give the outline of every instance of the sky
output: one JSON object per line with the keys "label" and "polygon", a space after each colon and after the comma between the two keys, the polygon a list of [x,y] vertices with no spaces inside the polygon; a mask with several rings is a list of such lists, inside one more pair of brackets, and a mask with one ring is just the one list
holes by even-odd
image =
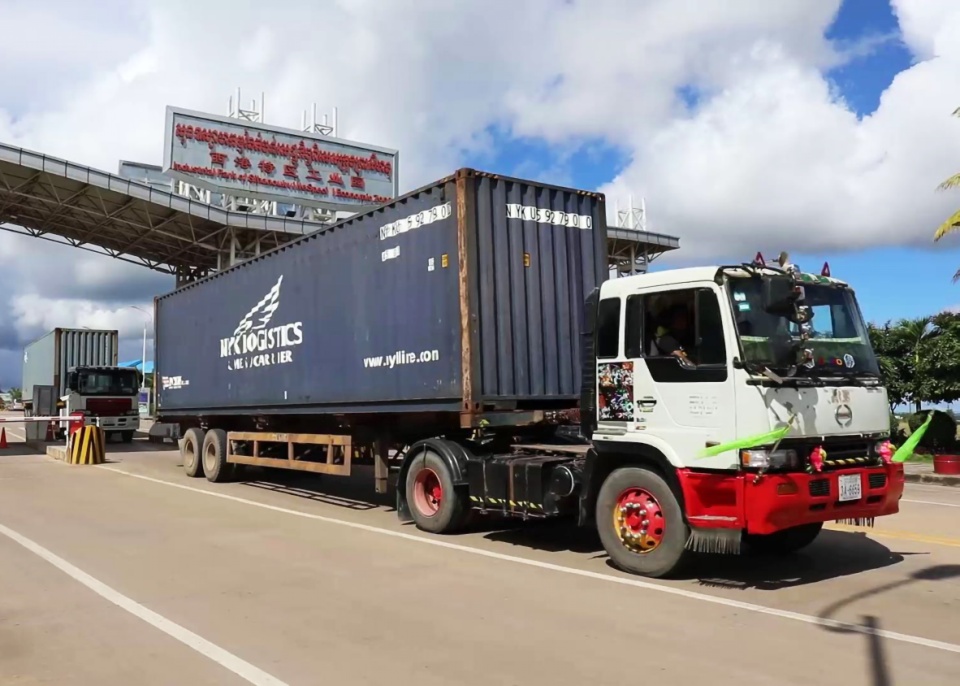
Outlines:
{"label": "sky", "polygon": [[[267,123],[298,128],[301,112],[316,102],[322,111],[339,108],[341,136],[401,150],[401,191],[415,188],[463,166],[605,192],[610,210],[631,196],[646,199],[649,230],[679,236],[682,249],[655,262],[654,269],[751,259],[759,250],[770,258],[785,249],[802,268],[815,272],[828,260],[833,275],[853,283],[868,321],[882,322],[960,307],[960,285],[951,281],[960,264],[959,238],[932,243],[933,230],[960,205],[960,194],[936,191],[938,183],[960,170],[960,118],[950,116],[960,104],[960,4],[953,0],[760,0],[490,0],[452,3],[447,0],[280,0],[272,5],[246,0],[101,0],[93,2],[0,0],[0,25],[6,26],[0,52],[0,141],[116,173],[119,159],[160,164],[166,104],[222,114],[236,86],[251,95],[266,92]],[[23,345],[58,325],[119,328],[122,359],[139,358],[145,316],[131,305],[150,310],[153,296],[171,290],[173,278],[103,257],[0,231],[0,389],[20,384]]]}

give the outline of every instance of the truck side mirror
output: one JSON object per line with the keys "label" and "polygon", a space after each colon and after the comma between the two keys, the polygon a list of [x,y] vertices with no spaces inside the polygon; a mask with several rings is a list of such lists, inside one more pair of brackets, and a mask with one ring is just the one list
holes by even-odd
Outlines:
{"label": "truck side mirror", "polygon": [[789,278],[777,276],[763,276],[762,281],[762,308],[769,314],[785,317],[793,321],[797,310],[798,305],[802,303],[804,294],[802,287]]}

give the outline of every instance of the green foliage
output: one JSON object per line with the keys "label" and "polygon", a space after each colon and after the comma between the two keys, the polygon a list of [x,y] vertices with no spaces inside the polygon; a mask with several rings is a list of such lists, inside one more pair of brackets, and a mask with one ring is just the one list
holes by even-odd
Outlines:
{"label": "green foliage", "polygon": [[882,379],[887,389],[889,402],[892,408],[911,401],[911,391],[908,380],[912,378],[914,362],[912,351],[902,330],[896,325],[887,322],[881,326],[868,325],[868,333],[876,355]]}
{"label": "green foliage", "polygon": [[[944,412],[934,410],[933,419],[920,441],[920,446],[936,452],[952,449],[956,443],[957,422],[953,417]],[[925,410],[912,414],[908,419],[908,425],[911,431],[915,431],[925,422],[930,411]]]}
{"label": "green foliage", "polygon": [[888,322],[880,326],[869,326],[869,332],[892,407],[904,403],[912,403],[918,410],[921,403],[950,403],[960,399],[960,316],[952,313],[942,313],[931,317],[900,321],[895,324]]}
{"label": "green foliage", "polygon": [[[934,237],[935,242],[948,235],[960,230],[960,209],[949,217],[939,226],[935,232]],[[960,188],[960,174],[955,174],[938,185],[938,190],[948,190]],[[960,281],[960,270],[958,270],[953,277],[954,282]],[[960,107],[953,111],[953,116],[960,117]]]}
{"label": "green foliage", "polygon": [[10,388],[8,392],[13,400],[18,401],[22,400],[22,390],[18,387]]}

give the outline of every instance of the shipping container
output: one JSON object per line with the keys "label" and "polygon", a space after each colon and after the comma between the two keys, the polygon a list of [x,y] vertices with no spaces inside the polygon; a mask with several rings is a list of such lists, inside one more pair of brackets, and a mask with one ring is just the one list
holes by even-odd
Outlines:
{"label": "shipping container", "polygon": [[70,368],[82,366],[116,366],[118,362],[118,330],[73,329],[57,328],[24,347],[22,391],[25,408],[31,403],[34,385],[54,386],[57,399],[66,394],[67,373]]}
{"label": "shipping container", "polygon": [[477,414],[490,410],[555,410],[576,407],[581,380],[580,339],[585,296],[607,278],[605,205],[603,195],[465,169],[371,211],[360,214],[158,298],[155,303],[158,412],[161,419],[204,415],[438,412]]}

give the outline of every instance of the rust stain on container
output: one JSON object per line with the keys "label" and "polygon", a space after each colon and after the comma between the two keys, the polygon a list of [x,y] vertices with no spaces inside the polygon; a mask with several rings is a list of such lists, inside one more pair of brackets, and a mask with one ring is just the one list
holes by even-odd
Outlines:
{"label": "rust stain on container", "polygon": [[468,212],[466,187],[467,175],[462,172],[456,175],[458,274],[460,305],[461,360],[462,376],[462,393],[464,410],[471,411],[473,398],[470,317],[471,310],[468,265],[468,258],[467,216]]}

